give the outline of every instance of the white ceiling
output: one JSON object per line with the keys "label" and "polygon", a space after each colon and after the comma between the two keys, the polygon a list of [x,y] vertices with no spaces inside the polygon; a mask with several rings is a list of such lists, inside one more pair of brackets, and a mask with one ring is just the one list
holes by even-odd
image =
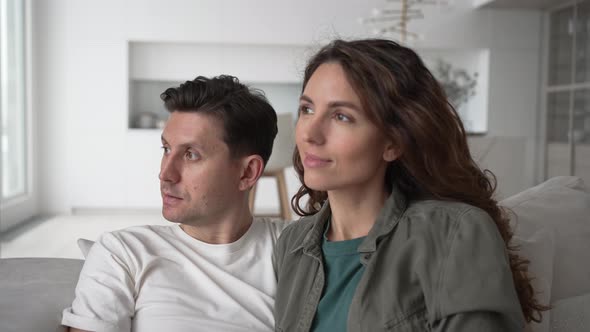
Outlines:
{"label": "white ceiling", "polygon": [[547,9],[559,6],[559,5],[574,2],[571,0],[474,0],[474,7],[485,8],[512,9]]}

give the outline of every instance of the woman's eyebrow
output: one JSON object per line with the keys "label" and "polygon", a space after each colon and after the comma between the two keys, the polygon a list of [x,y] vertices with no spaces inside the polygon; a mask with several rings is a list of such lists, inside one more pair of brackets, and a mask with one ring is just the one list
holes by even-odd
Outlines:
{"label": "woman's eyebrow", "polygon": [[303,95],[300,96],[300,101],[303,101],[313,104],[313,102],[311,98],[303,94]]}
{"label": "woman's eyebrow", "polygon": [[[344,107],[352,109],[357,111],[361,110],[359,106],[352,102],[344,101],[333,101],[328,104],[328,107],[333,108],[340,107]],[[305,95],[301,95],[300,97],[300,101],[304,101],[313,104],[313,102],[311,98]]]}
{"label": "woman's eyebrow", "polygon": [[343,107],[349,108],[358,111],[360,111],[360,107],[356,105],[356,104],[352,102],[342,101],[333,101],[335,102],[330,102],[328,105],[330,108]]}

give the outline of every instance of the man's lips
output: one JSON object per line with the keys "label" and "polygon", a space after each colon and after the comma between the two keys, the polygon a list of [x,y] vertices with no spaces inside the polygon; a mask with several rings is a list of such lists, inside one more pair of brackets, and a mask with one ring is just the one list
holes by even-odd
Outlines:
{"label": "man's lips", "polygon": [[309,168],[315,168],[324,167],[328,165],[332,161],[329,159],[325,159],[315,155],[309,153],[305,153],[305,156],[303,162],[304,167]]}
{"label": "man's lips", "polygon": [[163,204],[166,205],[171,205],[177,203],[182,200],[182,198],[168,194],[164,192],[162,192],[162,196]]}

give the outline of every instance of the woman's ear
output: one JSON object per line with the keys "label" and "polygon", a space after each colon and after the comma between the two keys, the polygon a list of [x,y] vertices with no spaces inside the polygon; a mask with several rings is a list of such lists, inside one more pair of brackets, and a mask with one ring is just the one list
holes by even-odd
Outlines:
{"label": "woman's ear", "polygon": [[253,187],[262,174],[264,169],[264,162],[262,158],[258,155],[250,155],[243,158],[241,165],[242,170],[240,179],[239,184],[239,190],[243,191],[248,190]]}
{"label": "woman's ear", "polygon": [[396,160],[400,155],[400,149],[397,147],[392,143],[388,143],[385,148],[384,152],[383,153],[383,158],[386,162],[390,162]]}

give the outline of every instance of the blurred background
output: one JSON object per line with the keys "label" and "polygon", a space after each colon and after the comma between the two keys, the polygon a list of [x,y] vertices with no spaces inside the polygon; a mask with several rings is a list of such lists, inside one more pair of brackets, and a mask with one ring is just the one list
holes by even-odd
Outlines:
{"label": "blurred background", "polygon": [[279,114],[285,115],[274,152],[273,169],[257,186],[253,209],[257,215],[296,217],[284,203],[298,190],[299,182],[290,164],[292,133],[306,58],[319,47],[334,38],[386,37],[415,48],[442,83],[468,129],[472,154],[481,167],[490,169],[498,176],[498,199],[508,197],[555,175],[578,175],[590,183],[590,0],[453,0],[449,1],[325,0],[245,0],[0,0],[1,45],[1,154],[0,257],[36,256],[55,257],[81,257],[75,243],[80,236],[94,240],[102,232],[137,224],[166,223],[162,218],[158,179],[161,129],[167,117],[158,95],[165,89],[202,75],[232,74],[251,86],[263,89]]}

